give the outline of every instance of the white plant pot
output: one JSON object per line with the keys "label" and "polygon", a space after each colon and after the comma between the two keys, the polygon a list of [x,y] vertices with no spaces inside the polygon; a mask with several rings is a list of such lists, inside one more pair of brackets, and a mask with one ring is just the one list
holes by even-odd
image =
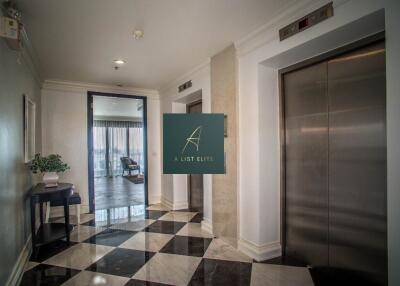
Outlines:
{"label": "white plant pot", "polygon": [[58,176],[57,172],[45,172],[43,176],[43,183],[44,183],[46,188],[55,187],[59,186],[58,185],[59,176]]}

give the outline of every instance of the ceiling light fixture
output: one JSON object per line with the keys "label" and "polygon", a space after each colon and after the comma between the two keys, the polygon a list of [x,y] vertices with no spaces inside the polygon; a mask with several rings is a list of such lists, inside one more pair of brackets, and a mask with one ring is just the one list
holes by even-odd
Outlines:
{"label": "ceiling light fixture", "polygon": [[118,65],[122,65],[125,64],[125,61],[121,59],[116,59],[118,60],[114,60],[114,63]]}
{"label": "ceiling light fixture", "polygon": [[135,40],[139,40],[139,39],[143,38],[144,34],[145,33],[141,30],[134,30],[133,32],[133,36]]}

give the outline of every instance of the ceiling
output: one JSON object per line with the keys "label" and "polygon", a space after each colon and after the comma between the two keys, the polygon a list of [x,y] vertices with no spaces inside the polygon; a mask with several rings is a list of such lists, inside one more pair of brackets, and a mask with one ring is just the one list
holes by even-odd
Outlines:
{"label": "ceiling", "polygon": [[131,118],[135,118],[135,119],[143,117],[143,110],[142,108],[138,110],[138,107],[142,106],[144,100],[140,99],[120,98],[116,97],[94,96],[93,101],[93,115],[96,117],[107,117],[120,118],[118,119],[124,118],[126,119]]}
{"label": "ceiling", "polygon": [[[266,22],[294,0],[112,0],[42,0],[38,1],[26,0],[17,0],[17,4],[22,13],[25,26],[39,60],[41,72],[45,79],[60,79],[64,80],[140,87],[156,89],[200,64],[226,47],[233,42],[243,37]],[[142,29],[145,37],[140,40],[135,40],[132,35],[133,29]],[[114,70],[113,60],[123,58],[127,63],[118,70]]]}

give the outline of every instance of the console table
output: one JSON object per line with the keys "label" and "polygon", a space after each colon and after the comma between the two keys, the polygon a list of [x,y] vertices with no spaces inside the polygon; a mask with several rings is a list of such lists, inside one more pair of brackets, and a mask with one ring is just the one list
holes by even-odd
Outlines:
{"label": "console table", "polygon": [[[36,255],[36,248],[54,241],[65,237],[68,245],[70,241],[70,233],[73,227],[73,226],[69,224],[69,199],[73,192],[73,185],[68,183],[59,183],[57,187],[46,188],[44,184],[40,183],[33,187],[29,193],[30,197],[31,219],[32,244],[33,248],[33,255]],[[43,212],[43,202],[50,202],[54,200],[63,201],[64,211],[65,223],[44,223]],[[36,204],[40,204],[39,211],[40,209],[40,221],[41,225],[36,233]]]}

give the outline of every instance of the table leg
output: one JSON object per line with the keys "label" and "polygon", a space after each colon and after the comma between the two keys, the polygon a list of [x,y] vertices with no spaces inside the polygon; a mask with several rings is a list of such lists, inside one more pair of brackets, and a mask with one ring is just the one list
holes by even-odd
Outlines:
{"label": "table leg", "polygon": [[31,230],[32,244],[32,248],[33,256],[37,255],[36,254],[36,237],[35,214],[35,198],[33,197],[32,196],[30,200],[31,216]]}
{"label": "table leg", "polygon": [[64,198],[64,207],[65,225],[66,236],[67,244],[71,243],[70,242],[70,232],[69,215],[69,198]]}
{"label": "table leg", "polygon": [[41,201],[39,205],[40,215],[40,222],[42,226],[44,222],[43,213],[43,204]]}

